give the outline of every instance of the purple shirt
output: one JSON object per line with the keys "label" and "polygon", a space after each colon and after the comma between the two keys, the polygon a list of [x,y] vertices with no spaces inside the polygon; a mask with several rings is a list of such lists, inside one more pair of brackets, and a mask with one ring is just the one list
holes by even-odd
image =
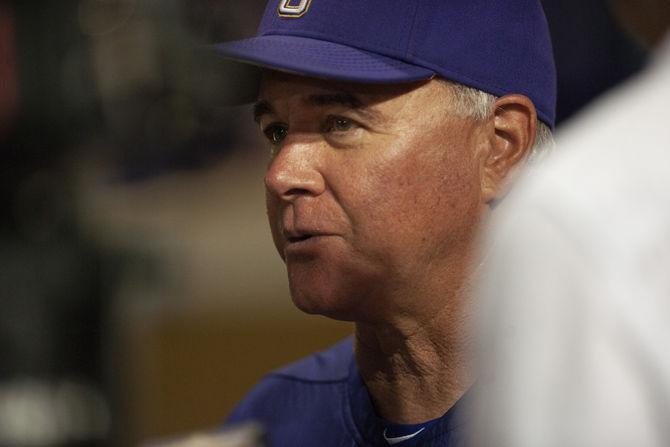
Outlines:
{"label": "purple shirt", "polygon": [[[321,447],[378,446],[385,447],[389,445],[382,435],[387,424],[376,415],[367,389],[359,374],[353,353],[352,339],[348,338],[325,351],[315,354],[269,374],[260,381],[236,408],[228,419],[226,425],[252,421],[260,422],[266,428],[270,447],[284,447],[307,446]],[[462,409],[465,405],[462,398],[440,418],[429,426],[416,438],[396,445],[400,447],[415,445],[429,447],[462,447],[466,445],[465,420]]]}

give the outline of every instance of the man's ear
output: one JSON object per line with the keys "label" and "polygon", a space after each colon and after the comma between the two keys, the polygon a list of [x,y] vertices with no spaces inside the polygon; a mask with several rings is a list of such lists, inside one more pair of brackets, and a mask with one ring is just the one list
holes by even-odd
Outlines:
{"label": "man's ear", "polygon": [[490,136],[488,155],[484,161],[482,183],[482,195],[487,204],[504,197],[507,192],[507,187],[513,176],[515,169],[523,164],[532,149],[535,139],[537,124],[537,112],[531,100],[525,96],[517,94],[500,97],[496,102],[493,117],[493,132]]}

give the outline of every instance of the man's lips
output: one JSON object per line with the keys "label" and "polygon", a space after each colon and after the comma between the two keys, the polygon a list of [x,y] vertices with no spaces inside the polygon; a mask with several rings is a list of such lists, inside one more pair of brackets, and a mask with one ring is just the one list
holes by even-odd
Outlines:
{"label": "man's lips", "polygon": [[312,234],[304,234],[306,235],[295,236],[291,236],[286,238],[287,242],[292,243],[294,243],[301,242],[316,236]]}
{"label": "man's lips", "polygon": [[304,241],[314,237],[327,236],[332,235],[324,232],[310,231],[296,231],[294,232],[284,232],[284,239],[289,243],[295,243]]}
{"label": "man's lips", "polygon": [[285,232],[283,236],[286,242],[285,247],[290,248],[304,247],[314,242],[320,241],[336,235],[332,233],[320,231],[294,231],[290,232]]}

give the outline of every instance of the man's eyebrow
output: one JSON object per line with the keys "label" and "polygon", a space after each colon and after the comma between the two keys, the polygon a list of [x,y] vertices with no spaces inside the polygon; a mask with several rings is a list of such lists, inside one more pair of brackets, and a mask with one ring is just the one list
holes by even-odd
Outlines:
{"label": "man's eyebrow", "polygon": [[264,100],[260,100],[254,104],[253,111],[253,115],[255,123],[259,123],[262,117],[267,114],[273,114],[274,110],[270,103]]}
{"label": "man's eyebrow", "polygon": [[[337,93],[317,94],[308,96],[305,100],[306,104],[319,107],[334,106],[342,106],[359,112],[372,118],[377,118],[379,113],[368,108],[365,103],[351,93],[340,92],[342,93]],[[274,114],[275,110],[269,102],[265,100],[260,100],[253,106],[253,113],[254,119],[258,124],[264,115],[270,114]]]}
{"label": "man's eyebrow", "polygon": [[342,106],[346,108],[354,110],[370,118],[374,119],[379,117],[379,113],[369,108],[366,103],[365,103],[353,94],[345,92],[338,92],[334,93],[318,94],[309,96],[306,100],[306,103],[315,106]]}

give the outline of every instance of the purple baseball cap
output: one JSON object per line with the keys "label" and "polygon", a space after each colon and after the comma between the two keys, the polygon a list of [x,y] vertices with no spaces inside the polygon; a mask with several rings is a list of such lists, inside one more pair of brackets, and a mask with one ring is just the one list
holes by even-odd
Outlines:
{"label": "purple baseball cap", "polygon": [[514,93],[526,95],[535,103],[539,118],[553,128],[555,119],[556,75],[549,30],[540,0],[269,0],[256,36],[252,38],[213,45],[214,49],[233,61],[312,77],[366,83],[399,83],[427,79],[438,76],[499,96]]}

